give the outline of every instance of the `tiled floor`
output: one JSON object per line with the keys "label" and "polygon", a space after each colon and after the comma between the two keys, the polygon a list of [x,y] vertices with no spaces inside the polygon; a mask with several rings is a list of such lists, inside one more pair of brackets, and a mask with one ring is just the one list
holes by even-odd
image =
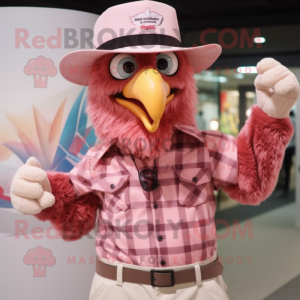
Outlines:
{"label": "tiled floor", "polygon": [[293,279],[283,286],[266,298],[263,300],[281,300],[285,299],[292,300],[299,300],[300,298],[300,275],[299,275]]}
{"label": "tiled floor", "polygon": [[[223,264],[225,268],[224,274],[224,278],[228,286],[228,294],[231,300],[268,300],[287,299],[289,300],[300,299],[300,281],[299,277],[300,271],[300,231],[295,228],[295,204],[291,203],[252,217],[247,221],[236,211],[236,219],[244,219],[239,225],[232,226],[228,229],[219,230],[218,234],[228,236],[225,238],[219,238],[218,243],[218,251],[223,260]],[[244,228],[245,224],[249,224],[254,237],[249,237],[248,232],[243,238],[238,232],[234,237],[234,231],[239,227]],[[280,296],[285,285],[286,287],[285,291],[290,291],[291,295],[285,293],[284,297]],[[298,298],[293,298],[295,293],[293,289],[298,287]],[[235,218],[232,214],[230,218]],[[292,279],[296,280],[296,284]]]}

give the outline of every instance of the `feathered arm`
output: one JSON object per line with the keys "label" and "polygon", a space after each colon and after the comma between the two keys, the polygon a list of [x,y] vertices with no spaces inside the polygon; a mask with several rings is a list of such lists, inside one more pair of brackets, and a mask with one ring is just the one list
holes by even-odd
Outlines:
{"label": "feathered arm", "polygon": [[289,117],[288,117],[290,110],[299,96],[299,84],[293,73],[274,59],[266,58],[258,63],[257,68],[259,74],[256,78],[255,82],[258,105],[252,107],[251,115],[243,128],[237,138],[238,164],[238,184],[230,186],[224,187],[224,191],[232,198],[244,204],[257,205],[268,197],[272,192],[275,187],[284,156],[285,150],[294,132],[293,126]]}
{"label": "feathered arm", "polygon": [[238,164],[238,185],[228,186],[223,188],[226,193],[235,200],[244,204],[253,205],[257,205],[271,194],[275,187],[283,159],[286,147],[292,136],[294,129],[289,117],[282,119],[278,119],[270,117],[257,106],[253,106],[251,115],[243,128],[237,138]]}
{"label": "feathered arm", "polygon": [[55,202],[53,206],[45,209],[35,216],[40,220],[44,221],[49,220],[64,240],[73,241],[71,240],[76,240],[85,235],[93,229],[96,221],[97,211],[100,206],[100,200],[98,196],[92,193],[85,194],[76,199],[73,186],[69,179],[69,174],[67,173],[47,172],[47,176],[51,186],[53,194],[55,198]]}
{"label": "feathered arm", "polygon": [[[90,189],[80,194],[75,195],[75,190],[70,180],[68,173],[49,172],[47,173],[44,171],[36,158],[30,157],[24,165],[19,168],[13,179],[11,187],[11,197],[12,205],[21,213],[34,215],[40,220],[44,221],[49,220],[64,240],[75,240],[86,234],[94,228],[97,214],[97,209],[100,208],[102,202],[96,194],[89,193]],[[78,164],[85,164],[83,160]]]}

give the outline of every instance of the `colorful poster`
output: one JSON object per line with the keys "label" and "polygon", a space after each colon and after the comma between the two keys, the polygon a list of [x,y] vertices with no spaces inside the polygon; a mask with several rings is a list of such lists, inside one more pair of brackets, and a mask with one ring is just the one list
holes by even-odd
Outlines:
{"label": "colorful poster", "polygon": [[59,68],[60,59],[66,54],[75,50],[92,48],[93,27],[98,16],[89,13],[61,9],[16,7],[0,7],[0,38],[1,42],[0,95],[0,242],[1,246],[0,265],[0,299],[29,299],[33,300],[68,299],[81,300],[87,297],[95,270],[95,253],[93,232],[76,242],[66,242],[62,240],[49,222],[41,222],[32,216],[22,214],[13,209],[10,200],[10,185],[15,172],[31,156],[35,156],[40,162],[43,169],[48,170],[67,172],[73,167],[96,141],[94,131],[85,113],[88,91],[86,87],[71,84],[60,75]]}
{"label": "colorful poster", "polygon": [[1,22],[0,36],[6,47],[2,47],[1,54],[2,66],[0,72],[1,92],[0,99],[0,207],[11,207],[9,191],[12,178],[18,167],[25,163],[30,156],[34,156],[38,159],[44,170],[69,171],[73,166],[85,153],[90,146],[96,142],[94,131],[85,114],[87,91],[85,87],[72,85],[61,76],[58,69],[60,59],[67,53],[79,48],[91,48],[92,29],[96,19],[95,15],[79,12],[54,9],[32,8],[0,8]]}

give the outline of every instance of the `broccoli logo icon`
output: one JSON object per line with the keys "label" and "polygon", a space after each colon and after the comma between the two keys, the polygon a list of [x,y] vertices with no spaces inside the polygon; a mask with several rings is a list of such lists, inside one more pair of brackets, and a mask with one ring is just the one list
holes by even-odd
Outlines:
{"label": "broccoli logo icon", "polygon": [[34,81],[34,87],[37,88],[47,88],[48,76],[52,76],[50,77],[56,76],[57,72],[57,68],[54,65],[54,64],[53,60],[49,59],[47,59],[43,56],[39,56],[35,59],[30,59],[27,64],[24,68],[24,71],[26,75],[33,75]]}
{"label": "broccoli logo icon", "polygon": [[33,277],[46,277],[46,270],[47,266],[52,266],[56,263],[56,259],[53,255],[51,250],[43,248],[42,246],[39,246],[34,249],[32,249],[28,250],[27,254],[25,255],[23,260],[26,265],[32,265],[33,269]]}

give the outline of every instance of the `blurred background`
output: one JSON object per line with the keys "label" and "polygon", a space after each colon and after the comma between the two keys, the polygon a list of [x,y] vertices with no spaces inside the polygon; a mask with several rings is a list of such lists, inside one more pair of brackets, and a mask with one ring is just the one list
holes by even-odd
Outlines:
{"label": "blurred background", "polygon": [[[273,57],[287,67],[300,79],[300,1],[284,0],[236,1],[232,0],[188,1],[175,0],[171,1],[160,1],[175,7],[178,16],[183,46],[190,47],[213,43],[219,43],[223,48],[222,56],[209,69],[194,75],[198,90],[198,98],[196,120],[200,130],[214,130],[237,136],[251,113],[251,106],[256,103],[256,95],[253,82],[257,74],[255,66],[263,57]],[[267,200],[257,207],[243,206],[234,201],[221,191],[216,193],[217,203],[217,212],[216,216],[219,239],[219,253],[225,267],[224,278],[228,286],[228,294],[231,300],[277,300],[286,299],[293,300],[300,299],[300,169],[300,124],[296,122],[300,108],[296,103],[290,116],[295,128],[295,134],[288,147],[275,191]],[[12,0],[1,6],[6,7],[32,7],[19,14],[18,26],[23,27],[22,22],[38,27],[38,23],[34,16],[41,17],[37,14],[31,14],[33,7],[54,8],[52,17],[47,22],[54,24],[65,18],[62,11],[70,16],[70,22],[58,26],[74,28],[77,19],[82,17],[77,11],[84,12],[84,16],[88,21],[81,26],[92,28],[97,16],[109,7],[126,1],[84,1],[50,0],[16,1]],[[61,81],[56,84],[57,88],[50,99],[69,97],[67,103],[67,111],[73,111],[73,118],[82,117],[80,104],[75,112],[72,105],[78,101],[84,105],[85,92]],[[2,233],[7,233],[3,219],[8,222],[9,218],[3,212],[10,210],[9,196],[5,192],[5,186],[0,187],[0,207],[2,207]],[[76,152],[74,144],[64,145],[63,135],[60,144],[76,162],[81,156],[80,151]],[[89,123],[85,120],[84,131],[86,143],[88,136],[95,142],[95,137]],[[73,266],[72,273],[79,269],[90,273],[94,266]],[[62,55],[75,49],[63,49],[60,53],[56,52],[56,65]],[[61,171],[69,168],[68,159],[61,158]],[[9,173],[2,164],[2,181],[8,186],[8,181],[4,181],[4,176]],[[71,124],[70,114],[65,114],[62,123],[68,120]],[[16,153],[16,148],[11,144],[7,144],[11,152]],[[93,253],[93,245],[89,240],[88,253]],[[37,52],[28,55],[28,59],[37,56]],[[7,79],[6,73],[2,73],[2,80]],[[18,299],[13,297],[8,298],[6,293],[4,299]],[[73,137],[80,136],[74,130]],[[36,100],[42,94],[35,94]],[[1,136],[1,143],[7,142]],[[12,25],[10,34],[14,34]],[[83,251],[86,246],[80,245]],[[1,281],[5,275],[1,274]]]}

